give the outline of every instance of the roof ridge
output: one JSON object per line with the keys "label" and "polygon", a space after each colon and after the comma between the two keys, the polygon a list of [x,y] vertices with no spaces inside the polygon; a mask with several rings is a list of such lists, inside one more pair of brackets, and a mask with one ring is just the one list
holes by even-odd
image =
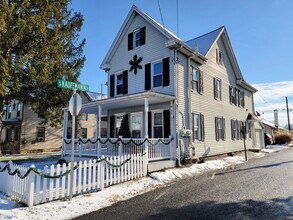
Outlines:
{"label": "roof ridge", "polygon": [[212,33],[212,32],[219,31],[217,30],[225,28],[225,25],[224,25],[220,27],[205,34],[203,34],[199,36],[186,41],[184,42],[186,42],[199,38]]}

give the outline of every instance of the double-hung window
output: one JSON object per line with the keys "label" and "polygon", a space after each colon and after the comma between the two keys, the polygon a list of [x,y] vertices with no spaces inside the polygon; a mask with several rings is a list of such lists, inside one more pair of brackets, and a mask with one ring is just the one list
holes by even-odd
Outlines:
{"label": "double-hung window", "polygon": [[216,117],[215,120],[215,129],[216,139],[218,142],[221,138],[221,140],[225,140],[225,119],[222,117]]}
{"label": "double-hung window", "polygon": [[9,118],[11,118],[12,110],[12,106],[10,104],[8,110],[9,108],[8,117]]}
{"label": "double-hung window", "polygon": [[120,73],[116,75],[117,79],[116,80],[117,84],[116,82],[116,95],[124,94],[123,93],[123,73]]}
{"label": "double-hung window", "polygon": [[232,119],[231,122],[231,136],[232,140],[236,140],[236,139],[238,140],[240,136],[240,129],[239,131],[240,127],[240,122],[238,120]]}
{"label": "double-hung window", "polygon": [[214,78],[214,98],[217,100],[221,100],[222,98],[222,83],[220,79]]}
{"label": "double-hung window", "polygon": [[163,73],[162,62],[160,59],[160,61],[153,63],[153,87],[158,87],[162,86],[163,77]]}
{"label": "double-hung window", "polygon": [[189,67],[191,68],[192,78],[192,90],[196,91],[200,94],[204,93],[203,92],[203,76],[202,71],[201,71],[197,68],[193,66]]}
{"label": "double-hung window", "polygon": [[221,51],[218,49],[216,49],[216,60],[218,64],[223,64],[223,60],[224,58],[222,51]]}
{"label": "double-hung window", "polygon": [[204,116],[202,114],[198,113],[193,113],[193,138],[194,140],[203,141],[204,139]]}
{"label": "double-hung window", "polygon": [[244,104],[245,106],[244,101],[245,95],[243,91],[239,91],[239,95],[238,106],[244,108]]}
{"label": "double-hung window", "polygon": [[44,142],[45,140],[45,127],[37,127],[37,131],[36,134],[37,132],[36,136],[37,134],[36,141],[39,142]]}
{"label": "double-hung window", "polygon": [[135,31],[134,32],[134,45],[135,47],[139,47],[140,45],[140,40],[141,36],[140,38],[141,33],[140,35],[140,29]]}
{"label": "double-hung window", "polygon": [[17,106],[17,117],[21,116],[20,115],[21,109],[21,103],[18,103]]}
{"label": "double-hung window", "polygon": [[163,113],[161,112],[154,112],[153,115],[153,137],[156,138],[162,138],[163,136]]}

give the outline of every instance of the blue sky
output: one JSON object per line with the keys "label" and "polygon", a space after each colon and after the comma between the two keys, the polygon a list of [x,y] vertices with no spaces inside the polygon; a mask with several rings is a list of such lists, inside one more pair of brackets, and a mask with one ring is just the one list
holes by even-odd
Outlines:
{"label": "blue sky", "polygon": [[[211,31],[225,25],[235,54],[242,73],[247,82],[252,84],[258,88],[258,84],[263,85],[283,81],[292,81],[293,69],[290,65],[293,61],[293,46],[292,42],[293,30],[293,0],[287,0],[210,0],[201,1],[189,0],[178,0],[179,4],[179,37],[184,40],[188,40]],[[84,51],[87,60],[81,73],[79,81],[90,86],[90,91],[100,92],[101,84],[106,82],[106,73],[98,68],[112,43],[131,7],[134,3],[143,11],[160,23],[162,23],[157,0],[73,0],[71,6],[74,10],[82,13],[84,17],[84,24],[79,37],[86,38],[87,42]],[[176,0],[159,0],[165,25],[165,27],[177,35],[176,7]],[[259,101],[271,103],[267,99],[271,98],[264,92]],[[284,89],[284,94],[280,99],[284,103],[284,96],[293,96],[293,92],[288,94]],[[272,112],[273,103],[267,112]],[[107,89],[104,85],[104,93]]]}

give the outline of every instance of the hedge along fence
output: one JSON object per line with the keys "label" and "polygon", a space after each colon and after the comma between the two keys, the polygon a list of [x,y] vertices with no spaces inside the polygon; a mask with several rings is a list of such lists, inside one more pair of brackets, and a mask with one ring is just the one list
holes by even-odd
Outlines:
{"label": "hedge along fence", "polygon": [[[43,170],[38,170],[32,165],[30,168],[13,164],[11,161],[7,164],[1,163],[0,174],[0,190],[12,198],[31,206],[51,201],[69,197],[70,177],[70,170],[71,164],[55,165],[45,166]],[[137,155],[128,155],[105,158],[103,157],[97,160],[81,161],[78,163],[74,162],[74,172],[73,195],[91,192],[104,189],[106,187],[144,176],[147,174],[147,161],[146,154],[139,154]]]}

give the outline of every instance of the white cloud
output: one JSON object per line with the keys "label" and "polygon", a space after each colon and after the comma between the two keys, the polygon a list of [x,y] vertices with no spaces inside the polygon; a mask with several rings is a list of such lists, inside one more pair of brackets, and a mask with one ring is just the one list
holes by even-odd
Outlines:
{"label": "white cloud", "polygon": [[[269,83],[255,84],[251,85],[258,89],[258,91],[254,96],[255,110],[262,114],[261,118],[271,122],[275,121],[274,120],[274,109],[278,109],[279,121],[280,126],[286,126],[288,122],[287,123],[287,118],[285,97],[288,97],[289,99],[289,109],[293,109],[293,100],[290,100],[293,96],[293,81],[284,81],[280,82]],[[292,123],[293,118],[290,117],[290,122]]]}

